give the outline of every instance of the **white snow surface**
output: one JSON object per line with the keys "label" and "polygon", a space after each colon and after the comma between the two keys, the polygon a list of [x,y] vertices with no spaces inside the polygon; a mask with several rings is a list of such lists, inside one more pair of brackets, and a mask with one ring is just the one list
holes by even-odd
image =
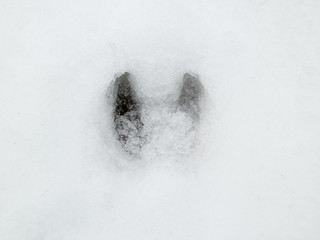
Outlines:
{"label": "white snow surface", "polygon": [[[147,240],[320,240],[320,4],[319,0],[148,0],[53,0],[1,0],[0,5],[0,198],[0,240],[122,240],[126,239]],[[115,138],[110,117],[112,109],[106,98],[107,89],[115,74],[128,71],[134,75],[139,96],[145,101],[146,126],[152,138],[139,159],[135,159],[124,153]],[[167,111],[171,99],[177,98],[184,72],[192,72],[199,75],[205,89],[205,98],[199,128],[190,139],[184,137],[189,123],[185,116]]]}

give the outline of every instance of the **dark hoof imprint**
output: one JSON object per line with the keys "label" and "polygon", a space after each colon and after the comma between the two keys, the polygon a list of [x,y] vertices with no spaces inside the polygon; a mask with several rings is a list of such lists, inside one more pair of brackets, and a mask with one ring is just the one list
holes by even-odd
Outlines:
{"label": "dark hoof imprint", "polygon": [[200,81],[197,76],[196,76],[186,73],[183,78],[183,83],[182,87],[178,101],[178,108],[182,111],[186,112],[188,114],[195,120],[199,120],[200,114],[200,99],[202,95],[203,89],[203,87]]}
{"label": "dark hoof imprint", "polygon": [[[130,74],[126,72],[119,77],[116,78],[114,85],[114,110],[113,114],[114,118],[114,125],[117,136],[119,141],[125,150],[133,154],[137,153],[141,147],[141,141],[140,141],[143,124],[141,121],[141,104],[138,99],[131,80]],[[130,146],[130,148],[127,147]]]}
{"label": "dark hoof imprint", "polygon": [[[114,100],[114,111],[113,109],[114,126],[117,137],[124,150],[133,155],[138,155],[143,143],[142,131],[144,125],[141,118],[141,103],[134,88],[131,76],[127,71],[115,79],[113,92]],[[184,112],[191,117],[194,121],[198,122],[200,113],[200,99],[203,91],[203,87],[197,76],[186,73],[183,78],[183,83],[177,103],[177,109]]]}

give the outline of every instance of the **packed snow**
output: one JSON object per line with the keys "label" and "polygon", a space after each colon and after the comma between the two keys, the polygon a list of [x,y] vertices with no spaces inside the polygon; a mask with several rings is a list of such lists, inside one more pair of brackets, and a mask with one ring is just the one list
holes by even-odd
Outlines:
{"label": "packed snow", "polygon": [[[27,1],[3,0],[0,4],[0,130],[0,240],[122,240],[126,239],[153,240],[271,240],[320,240],[320,0],[175,0],[131,0],[66,0],[62,1],[34,0]],[[138,93],[144,103],[143,112],[145,127],[149,140],[144,146],[140,158],[135,158],[125,152],[115,137],[111,115],[113,110],[108,92],[115,75],[127,71],[134,76]],[[204,97],[199,124],[193,129],[190,117],[171,109],[179,95],[183,74],[187,72],[196,73],[204,86]]]}

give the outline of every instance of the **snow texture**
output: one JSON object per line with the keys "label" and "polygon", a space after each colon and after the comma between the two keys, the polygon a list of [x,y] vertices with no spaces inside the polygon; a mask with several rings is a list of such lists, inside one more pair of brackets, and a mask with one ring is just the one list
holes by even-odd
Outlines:
{"label": "snow texture", "polygon": [[[0,240],[122,240],[127,239],[152,240],[282,240],[320,240],[320,14],[320,1],[316,0],[161,0],[79,0],[50,1],[46,0],[2,0],[0,4],[0,147]],[[141,114],[147,139],[139,158],[134,158],[124,151],[115,134],[112,122],[112,104],[107,96],[115,74],[128,71],[134,76],[137,93],[144,102]],[[184,73],[196,73],[204,86],[204,99],[201,109],[199,124],[195,127],[192,119],[182,111],[175,111],[171,108],[178,99]]]}

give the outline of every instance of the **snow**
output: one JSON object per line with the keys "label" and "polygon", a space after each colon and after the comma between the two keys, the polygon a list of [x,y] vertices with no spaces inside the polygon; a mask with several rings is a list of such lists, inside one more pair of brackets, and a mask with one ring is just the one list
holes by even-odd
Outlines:
{"label": "snow", "polygon": [[[320,238],[320,124],[320,57],[319,0],[265,0],[251,1],[221,0],[148,1],[144,0],[40,1],[4,1],[0,2],[0,85],[1,125],[0,144],[0,240],[37,239],[56,240],[149,239],[174,240],[201,239],[286,240],[301,239],[316,240]],[[133,159],[122,151],[113,134],[110,116],[112,109],[106,97],[109,85],[115,74],[128,71],[135,76],[139,93],[145,101],[146,126],[152,139],[140,159]],[[183,138],[189,122],[183,115],[170,112],[170,100],[177,97],[184,72],[198,73],[205,88],[205,99],[199,129],[189,138]]]}

